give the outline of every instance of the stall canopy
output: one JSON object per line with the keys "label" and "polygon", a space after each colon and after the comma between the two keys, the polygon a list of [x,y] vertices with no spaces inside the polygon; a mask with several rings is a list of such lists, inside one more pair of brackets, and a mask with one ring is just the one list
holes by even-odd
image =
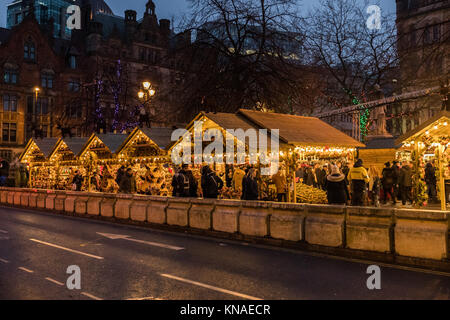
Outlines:
{"label": "stall canopy", "polygon": [[123,157],[132,158],[141,157],[164,156],[166,147],[169,145],[172,132],[172,129],[168,128],[146,128],[142,129],[138,127],[133,130],[133,131],[127,138],[121,146],[117,153],[119,157]]}
{"label": "stall canopy", "polygon": [[23,163],[40,162],[45,162],[48,158],[55,146],[58,140],[57,138],[49,138],[39,139],[31,138],[25,148],[19,159],[19,161]]}
{"label": "stall canopy", "polygon": [[126,134],[112,134],[114,133],[106,134],[99,134],[93,133],[80,153],[80,159],[85,160],[90,155],[97,159],[109,159],[113,157],[122,147],[127,139],[128,135]]}
{"label": "stall canopy", "polygon": [[80,154],[87,142],[89,138],[74,137],[76,138],[63,138],[59,139],[57,143],[49,157],[50,161],[72,161],[77,160],[77,158]]}
{"label": "stall canopy", "polygon": [[335,128],[321,120],[317,118],[283,114],[263,112],[240,109],[237,115],[243,118],[258,127],[270,130],[275,129],[279,129],[280,139],[286,143],[295,146],[305,145],[312,146],[326,146],[347,147],[351,148],[358,147],[364,147],[365,145],[356,140]]}
{"label": "stall canopy", "polygon": [[399,138],[396,141],[397,144],[402,144],[402,148],[410,151],[414,153],[413,159],[417,168],[419,159],[427,152],[433,151],[436,157],[439,176],[439,185],[441,205],[442,210],[446,210],[445,185],[443,172],[444,166],[444,157],[448,150],[450,143],[450,111],[442,111],[435,116]]}

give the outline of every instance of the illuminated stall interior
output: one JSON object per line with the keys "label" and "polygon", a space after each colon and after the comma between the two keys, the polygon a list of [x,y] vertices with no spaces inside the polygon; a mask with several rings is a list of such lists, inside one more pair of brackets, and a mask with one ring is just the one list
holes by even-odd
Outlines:
{"label": "illuminated stall interior", "polygon": [[442,110],[439,114],[397,139],[396,143],[402,144],[400,151],[402,160],[411,160],[414,165],[414,171],[418,179],[422,169],[426,161],[433,161],[437,170],[438,191],[442,210],[446,210],[445,185],[445,180],[450,178],[450,172],[447,170],[450,158],[449,145],[450,147],[450,112]]}
{"label": "illuminated stall interior", "polygon": [[52,167],[48,165],[47,160],[58,140],[57,138],[52,138],[36,139],[32,138],[29,141],[19,159],[20,162],[27,165],[29,172],[29,181],[28,185],[31,187],[46,188],[51,188],[50,178],[54,173]]}

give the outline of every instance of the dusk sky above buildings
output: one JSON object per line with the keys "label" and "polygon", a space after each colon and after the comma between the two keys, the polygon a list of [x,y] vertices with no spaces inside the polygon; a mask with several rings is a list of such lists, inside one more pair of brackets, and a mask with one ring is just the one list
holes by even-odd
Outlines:
{"label": "dusk sky above buildings", "polygon": [[[188,11],[189,5],[187,0],[154,0],[156,7],[156,11],[158,18],[175,19],[184,14]],[[123,16],[125,10],[130,9],[136,10],[139,17],[143,14],[147,0],[132,0],[128,1],[118,0],[106,0],[106,2],[111,8],[116,15]],[[0,0],[0,26],[5,27],[6,23],[6,6],[14,1],[11,0]],[[390,13],[395,12],[395,0],[380,0],[379,2],[382,6],[382,10]],[[306,11],[318,0],[303,0],[302,5],[304,10]],[[374,0],[373,3],[377,3],[379,1]]]}

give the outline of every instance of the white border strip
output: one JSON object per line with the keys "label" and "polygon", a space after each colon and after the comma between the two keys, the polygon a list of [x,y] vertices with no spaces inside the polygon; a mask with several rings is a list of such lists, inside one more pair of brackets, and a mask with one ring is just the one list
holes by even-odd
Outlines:
{"label": "white border strip", "polygon": [[97,256],[79,251],[67,248],[53,244],[46,242],[34,239],[29,239],[34,242],[35,242],[49,246],[64,250],[74,253],[80,254],[86,256],[97,259],[101,260],[105,258],[98,256]]}

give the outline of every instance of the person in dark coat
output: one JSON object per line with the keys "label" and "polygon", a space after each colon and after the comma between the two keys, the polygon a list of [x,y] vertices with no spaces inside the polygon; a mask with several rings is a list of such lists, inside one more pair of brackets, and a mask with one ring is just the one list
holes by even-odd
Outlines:
{"label": "person in dark coat", "polygon": [[393,161],[393,163],[392,167],[394,171],[394,182],[393,189],[394,197],[396,197],[396,199],[401,199],[400,188],[399,184],[400,170],[400,163],[397,161]]}
{"label": "person in dark coat", "polygon": [[10,166],[7,160],[5,159],[1,159],[0,162],[0,186],[6,186],[7,181],[9,174]]}
{"label": "person in dark coat", "polygon": [[255,168],[251,168],[246,175],[243,180],[243,187],[242,200],[258,200],[259,196],[257,178],[256,179],[257,173]]}
{"label": "person in dark coat", "polygon": [[331,169],[331,173],[326,177],[325,184],[325,189],[327,192],[328,204],[339,204],[346,205],[349,198],[349,195],[347,185],[345,181],[345,176],[340,172],[338,167],[332,164]]}
{"label": "person in dark coat", "polygon": [[362,206],[364,203],[364,196],[366,192],[367,188],[367,184],[368,184],[370,180],[368,174],[366,170],[363,166],[363,161],[360,159],[358,159],[355,164],[350,170],[347,177],[350,184],[351,182],[352,198],[352,206]]}
{"label": "person in dark coat", "polygon": [[390,166],[390,162],[386,162],[385,167],[382,172],[382,177],[381,181],[383,189],[383,203],[386,204],[387,200],[387,195],[389,194],[392,201],[395,206],[396,203],[396,198],[394,193],[393,190],[394,183],[396,182],[396,177],[395,179],[396,174],[393,167]]}
{"label": "person in dark coat", "polygon": [[401,171],[400,169],[399,182],[400,191],[402,202],[402,204],[405,205],[407,200],[412,204],[413,203],[412,196],[412,177],[413,175],[411,166],[409,163],[405,163],[407,164],[403,165]]}
{"label": "person in dark coat", "polygon": [[119,192],[124,193],[128,193],[128,194],[132,193],[136,193],[136,181],[131,168],[128,168],[124,174],[122,176],[119,187],[120,187]]}
{"label": "person in dark coat", "polygon": [[304,184],[314,187],[316,187],[316,177],[313,169],[310,165],[309,167],[307,167],[305,174]]}
{"label": "person in dark coat", "polygon": [[83,181],[84,180],[81,174],[78,170],[76,170],[72,182],[76,187],[75,186],[75,191],[81,191],[82,187]]}
{"label": "person in dark coat", "polygon": [[120,185],[122,177],[125,173],[125,166],[122,165],[118,170],[117,173],[116,178],[115,182],[116,180],[117,185],[121,186]]}
{"label": "person in dark coat", "polygon": [[437,202],[437,186],[436,169],[433,165],[432,163],[428,162],[426,165],[425,172],[425,176],[424,176],[427,187],[427,191],[430,202]]}
{"label": "person in dark coat", "polygon": [[173,193],[171,194],[175,197],[197,197],[198,184],[187,164],[183,164],[181,169],[175,174],[172,180]]}
{"label": "person in dark coat", "polygon": [[202,185],[203,197],[206,198],[210,198],[217,199],[221,189],[223,188],[224,184],[222,180],[217,175],[209,166],[210,165],[206,165],[202,168],[201,187]]}

